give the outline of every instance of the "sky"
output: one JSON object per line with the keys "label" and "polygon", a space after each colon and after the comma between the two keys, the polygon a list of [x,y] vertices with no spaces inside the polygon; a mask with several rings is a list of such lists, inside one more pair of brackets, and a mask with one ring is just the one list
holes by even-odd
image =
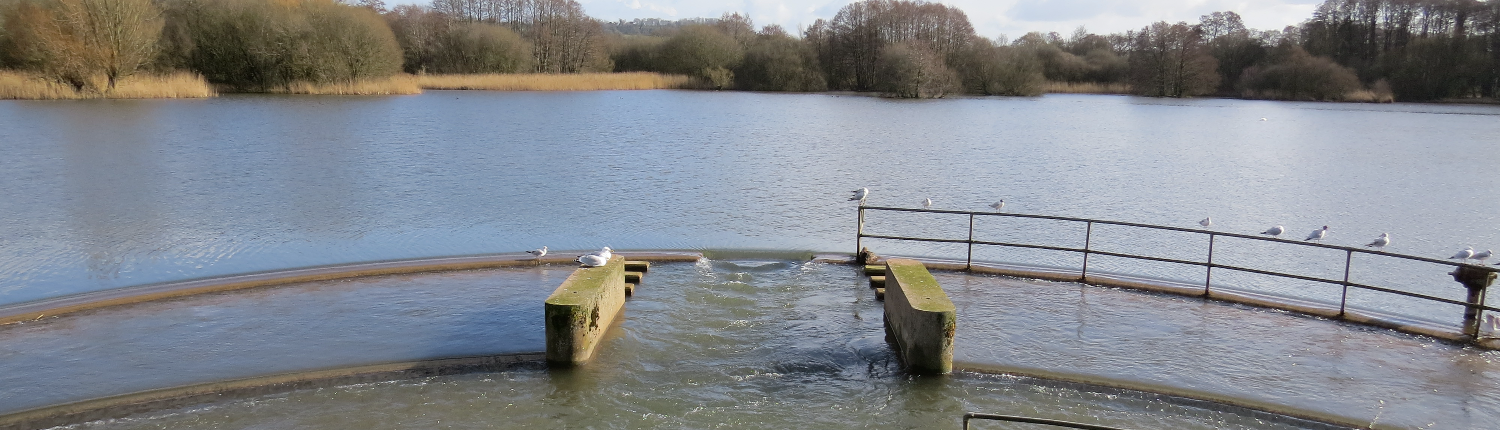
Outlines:
{"label": "sky", "polygon": [[[964,10],[980,36],[994,38],[1003,34],[1014,39],[1030,31],[1057,32],[1065,36],[1081,25],[1094,33],[1105,34],[1140,28],[1157,21],[1196,23],[1200,16],[1217,11],[1234,11],[1242,16],[1247,27],[1263,30],[1279,29],[1305,21],[1322,0],[1264,0],[1254,1],[1232,0],[947,0],[938,2]],[[808,26],[818,19],[832,19],[849,0],[577,0],[589,15],[607,21],[649,18],[677,19],[700,17],[716,18],[726,12],[747,13],[757,26],[779,24],[791,31]],[[427,4],[430,0],[387,0],[388,4]]]}

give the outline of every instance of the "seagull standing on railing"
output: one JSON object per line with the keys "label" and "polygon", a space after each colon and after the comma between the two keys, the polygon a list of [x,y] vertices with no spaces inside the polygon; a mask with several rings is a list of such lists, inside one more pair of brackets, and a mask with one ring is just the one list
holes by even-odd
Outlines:
{"label": "seagull standing on railing", "polygon": [[1466,247],[1466,249],[1457,253],[1448,259],[1462,259],[1466,264],[1468,260],[1474,256],[1474,251],[1472,246]]}
{"label": "seagull standing on railing", "polygon": [[549,247],[545,246],[539,249],[525,251],[529,254],[533,255],[538,259],[544,256],[548,253],[548,248]]}
{"label": "seagull standing on railing", "polygon": [[1285,227],[1278,225],[1266,230],[1260,234],[1266,235],[1277,236],[1285,232]]}
{"label": "seagull standing on railing", "polygon": [[853,195],[847,201],[860,201],[860,204],[864,204],[864,203],[868,196],[869,192],[868,188],[860,188],[860,189],[852,191]]}
{"label": "seagull standing on railing", "polygon": [[994,209],[997,212],[1001,212],[1005,204],[1003,199],[989,205],[989,207]]}
{"label": "seagull standing on railing", "polygon": [[923,205],[924,209],[930,209],[933,203],[932,199],[930,198],[925,198],[923,202]]}
{"label": "seagull standing on railing", "polygon": [[1367,247],[1373,247],[1377,248],[1382,251],[1390,242],[1389,234],[1383,232],[1381,236],[1370,243],[1365,245]]}
{"label": "seagull standing on railing", "polygon": [[1211,216],[1203,220],[1199,221],[1200,225],[1206,228],[1212,226]]}
{"label": "seagull standing on railing", "polygon": [[1329,227],[1325,225],[1321,230],[1315,230],[1309,234],[1305,240],[1306,241],[1321,240],[1325,238],[1328,231]]}
{"label": "seagull standing on railing", "polygon": [[1484,251],[1475,253],[1470,259],[1476,260],[1481,264],[1483,264],[1485,260],[1492,256],[1492,251],[1488,249]]}

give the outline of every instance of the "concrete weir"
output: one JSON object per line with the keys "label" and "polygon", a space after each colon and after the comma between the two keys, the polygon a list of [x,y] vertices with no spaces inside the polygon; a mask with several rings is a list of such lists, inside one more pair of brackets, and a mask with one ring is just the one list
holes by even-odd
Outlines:
{"label": "concrete weir", "polygon": [[546,357],[549,364],[569,366],[583,364],[591,358],[599,341],[623,308],[626,294],[625,269],[626,263],[624,257],[616,256],[603,266],[578,269],[546,299],[544,315],[545,321]]}
{"label": "concrete weir", "polygon": [[886,263],[886,290],[884,304],[885,326],[907,371],[916,374],[947,374],[953,371],[953,356],[956,325],[956,307],[923,264],[915,260],[903,259],[888,259]]}

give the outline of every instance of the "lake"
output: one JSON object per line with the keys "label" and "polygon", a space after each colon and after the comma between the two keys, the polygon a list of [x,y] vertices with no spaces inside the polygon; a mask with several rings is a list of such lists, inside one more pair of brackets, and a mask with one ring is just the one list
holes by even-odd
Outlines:
{"label": "lake", "polygon": [[[1003,198],[1008,212],[1086,217],[1186,227],[1212,215],[1216,230],[1251,234],[1282,224],[1294,240],[1326,224],[1332,228],[1326,243],[1359,246],[1388,231],[1394,252],[1442,259],[1467,246],[1500,247],[1498,184],[1487,176],[1500,161],[1500,106],[1299,103],[1233,100],[1168,100],[1086,95],[910,101],[839,95],[677,91],[512,93],[432,91],[419,96],[365,97],[235,95],[203,100],[0,101],[0,105],[0,305],[151,283],[310,266],[423,257],[517,252],[546,245],[555,250],[628,249],[854,251],[856,207],[848,191],[869,186],[871,205],[917,207],[930,196],[936,209],[979,210]],[[1358,260],[1359,274],[1416,291],[1461,299],[1461,289],[1440,268]],[[1230,257],[1321,273],[1342,269],[1342,257],[1245,245]],[[1334,291],[1300,283],[1214,273],[1216,284],[1326,302]],[[980,239],[1017,236],[1082,245],[1077,231],[1048,223],[979,225]],[[1095,245],[1199,256],[1203,244],[1179,237],[1142,237],[1121,233]],[[894,233],[963,236],[953,220],[937,216],[871,219],[870,226]],[[1359,297],[1355,305],[1448,324],[1456,317],[1453,309],[1384,297]],[[1090,262],[1091,269],[1190,281],[1202,278],[1201,270],[1104,259]],[[1076,268],[1078,256],[990,249],[975,254],[982,260]],[[963,257],[959,247],[878,241],[866,244],[884,254]],[[1425,414],[1404,415],[1414,426]]]}

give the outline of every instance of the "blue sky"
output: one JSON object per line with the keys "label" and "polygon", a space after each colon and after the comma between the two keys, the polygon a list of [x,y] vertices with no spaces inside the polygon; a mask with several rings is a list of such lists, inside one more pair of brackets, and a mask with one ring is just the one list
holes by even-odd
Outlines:
{"label": "blue sky", "polygon": [[[1258,1],[1210,0],[948,0],[939,2],[965,10],[980,36],[991,38],[1004,34],[1013,39],[1030,31],[1055,31],[1066,35],[1081,25],[1096,33],[1108,33],[1140,28],[1156,21],[1181,21],[1196,22],[1200,16],[1216,11],[1233,11],[1243,16],[1247,26],[1263,30],[1278,29],[1301,22],[1311,16],[1313,9],[1323,0],[1262,0]],[[758,26],[775,23],[792,30],[808,25],[820,18],[831,19],[848,0],[579,0],[588,14],[603,20],[646,18],[675,19],[697,17],[717,17],[725,12],[746,12]],[[386,0],[392,4],[414,3],[425,4],[431,0]]]}

